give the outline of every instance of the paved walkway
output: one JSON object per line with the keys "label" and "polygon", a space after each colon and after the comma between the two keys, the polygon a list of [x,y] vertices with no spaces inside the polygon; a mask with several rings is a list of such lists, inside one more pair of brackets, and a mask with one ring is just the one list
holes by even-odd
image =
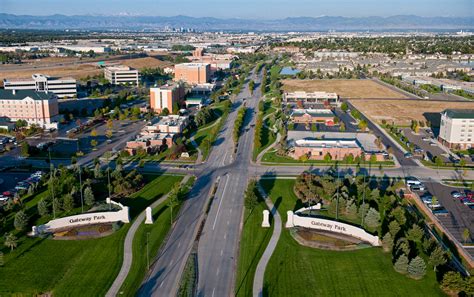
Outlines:
{"label": "paved walkway", "polygon": [[[119,291],[129,272],[132,264],[132,260],[133,254],[132,249],[133,243],[133,239],[137,230],[144,221],[146,215],[145,210],[140,213],[138,217],[135,219],[127,233],[124,244],[124,253],[122,265],[120,271],[112,285],[105,296],[109,297],[114,297],[119,295]],[[168,197],[169,193],[157,200],[149,206],[153,209],[164,202]],[[181,180],[181,185],[183,185],[187,182],[191,175],[186,175],[182,181]]]}
{"label": "paved walkway", "polygon": [[272,236],[257,266],[254,278],[253,289],[253,297],[259,297],[263,296],[264,275],[266,267],[275,249],[279,239],[281,233],[282,225],[281,219],[278,211],[271,200],[264,191],[258,183],[258,189],[263,198],[264,198],[268,208],[271,209],[271,215],[272,213],[274,227]]}
{"label": "paved walkway", "polygon": [[281,134],[279,133],[277,133],[276,139],[273,143],[263,150],[258,154],[256,160],[257,164],[261,164],[261,160],[265,154],[266,153],[271,149],[272,149],[277,145],[279,144],[281,138]]}

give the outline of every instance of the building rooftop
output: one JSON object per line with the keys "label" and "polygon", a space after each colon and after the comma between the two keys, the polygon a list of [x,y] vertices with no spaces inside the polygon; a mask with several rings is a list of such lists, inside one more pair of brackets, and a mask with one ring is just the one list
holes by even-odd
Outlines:
{"label": "building rooftop", "polygon": [[47,75],[41,74],[34,74],[30,77],[32,78],[16,78],[10,79],[6,78],[2,81],[7,82],[29,82],[33,80],[74,80],[75,82],[75,79],[71,77],[55,77]]}
{"label": "building rooftop", "polygon": [[32,98],[34,100],[49,100],[54,98],[55,97],[54,93],[50,92],[38,92],[31,90],[10,90],[0,89],[0,99],[7,100],[22,100],[28,97]]}
{"label": "building rooftop", "polygon": [[305,114],[307,114],[313,117],[333,117],[334,115],[333,111],[329,109],[292,109],[291,116],[301,116]]}
{"label": "building rooftop", "polygon": [[447,109],[442,112],[442,113],[446,115],[448,117],[454,119],[474,119],[474,109]]}
{"label": "building rooftop", "polygon": [[135,69],[128,66],[122,65],[118,65],[114,66],[110,66],[106,67],[106,69],[116,71],[128,71],[135,70]]}
{"label": "building rooftop", "polygon": [[376,138],[373,134],[367,133],[336,132],[323,132],[301,131],[288,131],[288,135],[287,137],[289,145],[299,145],[297,140],[329,140],[333,141],[337,140],[344,141],[352,141],[356,140],[359,146],[366,152],[379,152],[384,150],[384,148],[378,148],[375,142]]}
{"label": "building rooftop", "polygon": [[175,67],[182,68],[196,68],[206,66],[211,64],[208,63],[183,63],[179,64],[176,64]]}
{"label": "building rooftop", "polygon": [[303,147],[327,148],[359,148],[361,147],[356,139],[351,140],[331,139],[321,139],[309,138],[305,138],[303,139],[295,140],[295,142],[296,146]]}

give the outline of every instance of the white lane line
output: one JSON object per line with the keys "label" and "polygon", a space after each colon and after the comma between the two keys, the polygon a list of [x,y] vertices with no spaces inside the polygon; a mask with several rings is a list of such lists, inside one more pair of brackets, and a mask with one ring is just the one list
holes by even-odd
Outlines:
{"label": "white lane line", "polygon": [[218,267],[217,269],[216,274],[216,276],[218,276],[220,271]]}
{"label": "white lane line", "polygon": [[170,263],[170,265],[171,267],[174,261],[174,259],[172,259]]}
{"label": "white lane line", "polygon": [[180,241],[178,244],[178,249],[180,247],[181,243]]}
{"label": "white lane line", "polygon": [[224,239],[226,239],[227,233],[227,231],[224,235]]}
{"label": "white lane line", "polygon": [[232,212],[232,207],[230,210],[230,215]]}
{"label": "white lane line", "polygon": [[163,285],[164,281],[162,281],[159,287],[161,288]]}
{"label": "white lane line", "polygon": [[227,225],[231,224],[230,223],[229,219],[228,221],[227,219]]}
{"label": "white lane line", "polygon": [[222,257],[223,253],[223,249],[222,248],[220,254]]}
{"label": "white lane line", "polygon": [[230,175],[228,175],[226,181],[222,195],[219,202],[218,208],[215,219],[213,224],[213,228],[212,228],[214,231],[216,224],[217,220],[221,206],[223,198],[225,197],[225,193]]}
{"label": "white lane line", "polygon": [[226,151],[221,163],[221,167],[225,165],[225,161],[227,157],[228,151]]}
{"label": "white lane line", "polygon": [[212,297],[214,297],[215,293],[215,287],[212,292]]}

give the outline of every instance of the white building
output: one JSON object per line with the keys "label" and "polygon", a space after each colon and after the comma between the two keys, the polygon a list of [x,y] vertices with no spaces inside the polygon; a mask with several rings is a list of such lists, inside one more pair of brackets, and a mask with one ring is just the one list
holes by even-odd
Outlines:
{"label": "white building", "polygon": [[288,92],[284,93],[283,98],[283,104],[291,107],[295,107],[297,106],[307,108],[311,108],[316,107],[319,105],[331,105],[335,106],[339,105],[339,96],[335,93],[317,92],[294,91],[296,92]]}
{"label": "white building", "polygon": [[439,137],[439,141],[448,148],[455,149],[466,149],[474,147],[474,109],[447,109],[441,113],[441,120]]}
{"label": "white building", "polygon": [[51,77],[46,75],[40,74],[34,74],[31,79],[4,79],[3,83],[6,90],[33,90],[39,92],[50,92],[54,93],[57,97],[62,98],[70,98],[77,97],[76,79],[68,77],[66,78],[61,78]]}
{"label": "white building", "polygon": [[138,70],[131,68],[127,66],[113,66],[104,68],[104,77],[114,85],[125,84],[134,84],[138,86],[139,78],[139,74]]}

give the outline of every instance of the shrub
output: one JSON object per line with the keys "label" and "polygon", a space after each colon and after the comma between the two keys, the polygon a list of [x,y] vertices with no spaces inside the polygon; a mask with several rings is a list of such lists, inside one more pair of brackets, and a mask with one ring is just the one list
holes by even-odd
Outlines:
{"label": "shrub", "polygon": [[426,264],[424,260],[420,257],[418,256],[413,259],[410,262],[408,266],[408,272],[410,276],[411,277],[415,279],[422,279],[426,273]]}

